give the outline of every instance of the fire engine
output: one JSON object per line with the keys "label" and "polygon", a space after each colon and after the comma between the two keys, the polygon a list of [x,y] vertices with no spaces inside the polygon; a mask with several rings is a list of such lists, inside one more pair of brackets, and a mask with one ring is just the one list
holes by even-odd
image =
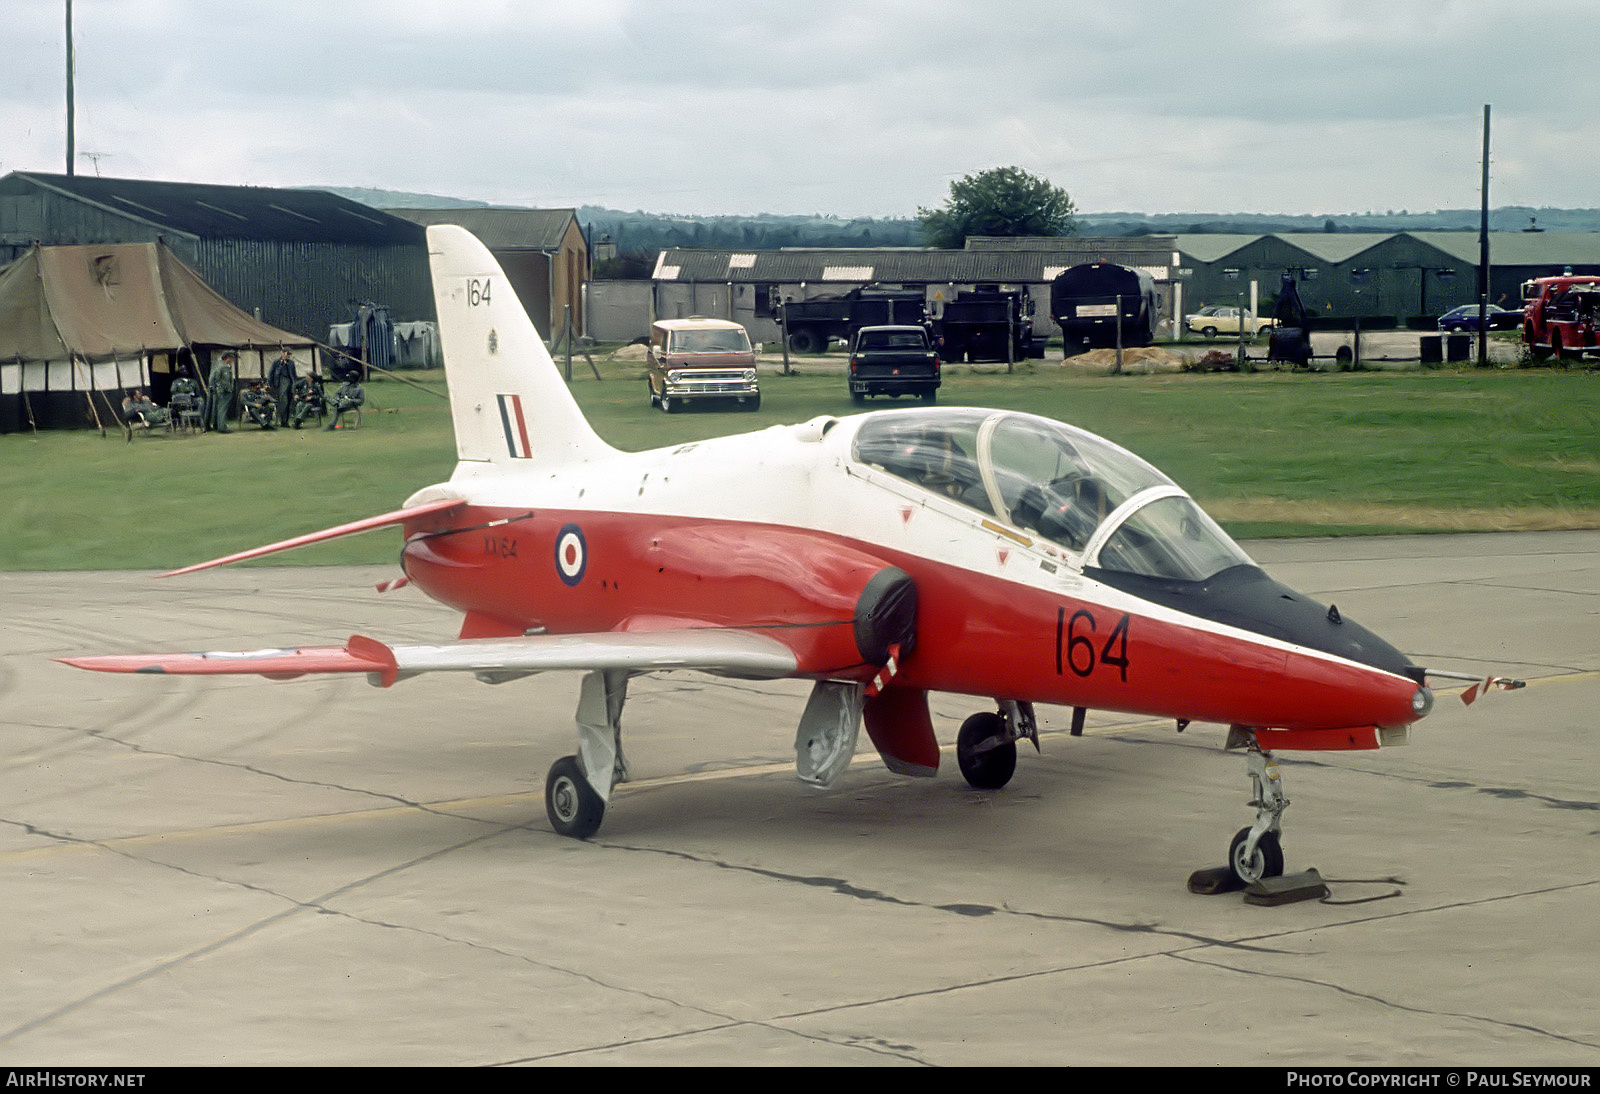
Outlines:
{"label": "fire engine", "polygon": [[1523,341],[1535,359],[1579,357],[1586,353],[1600,351],[1600,275],[1565,275],[1534,279],[1523,283],[1524,316],[1523,323]]}

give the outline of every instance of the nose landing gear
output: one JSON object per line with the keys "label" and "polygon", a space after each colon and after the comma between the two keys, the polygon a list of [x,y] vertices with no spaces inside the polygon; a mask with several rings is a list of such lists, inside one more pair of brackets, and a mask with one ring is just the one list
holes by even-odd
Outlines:
{"label": "nose landing gear", "polygon": [[1327,897],[1329,890],[1315,869],[1285,876],[1281,840],[1283,812],[1290,803],[1283,791],[1283,776],[1271,753],[1261,747],[1252,728],[1238,725],[1230,727],[1226,748],[1245,750],[1252,789],[1251,805],[1258,810],[1254,825],[1240,829],[1230,841],[1226,866],[1197,871],[1188,879],[1190,892],[1209,895],[1244,889],[1246,903],[1274,905]]}
{"label": "nose landing gear", "polygon": [[1282,774],[1270,752],[1261,748],[1252,731],[1238,726],[1230,728],[1227,748],[1244,747],[1252,789],[1251,805],[1257,808],[1255,825],[1240,830],[1231,840],[1228,856],[1228,868],[1238,883],[1245,885],[1282,875],[1284,862],[1281,846],[1282,814],[1290,803],[1283,791]]}

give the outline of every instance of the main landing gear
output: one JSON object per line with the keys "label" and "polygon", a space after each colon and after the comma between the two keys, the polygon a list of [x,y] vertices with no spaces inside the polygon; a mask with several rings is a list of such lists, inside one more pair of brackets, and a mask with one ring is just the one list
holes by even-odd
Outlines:
{"label": "main landing gear", "polygon": [[1017,757],[1016,740],[1027,739],[1039,750],[1037,723],[1031,703],[1000,700],[1000,711],[979,713],[967,718],[958,732],[956,755],[959,769],[969,785],[977,789],[993,790],[1002,788],[1009,782],[1015,770]]}
{"label": "main landing gear", "polygon": [[561,757],[551,767],[546,778],[545,801],[548,820],[556,834],[584,840],[600,829],[609,795],[616,784],[627,780],[627,765],[622,752],[620,718],[625,701],[630,674],[624,670],[595,670],[584,675],[576,715],[579,743],[579,755]]}

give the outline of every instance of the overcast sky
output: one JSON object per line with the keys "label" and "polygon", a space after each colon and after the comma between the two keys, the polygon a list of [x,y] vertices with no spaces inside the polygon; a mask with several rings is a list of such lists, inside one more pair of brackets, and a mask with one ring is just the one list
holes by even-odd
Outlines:
{"label": "overcast sky", "polygon": [[[1016,164],[1065,188],[1085,211],[1333,213],[1477,207],[1483,104],[1493,104],[1492,205],[1600,207],[1600,0],[1532,6],[1483,0],[1235,0],[1229,3],[1044,0],[367,0],[74,0],[78,172],[111,176],[270,186],[368,186],[534,206],[594,205],[690,214],[809,213],[906,217],[945,200],[951,180],[990,167]],[[0,82],[0,170],[65,171],[64,0],[0,0],[6,74]]]}

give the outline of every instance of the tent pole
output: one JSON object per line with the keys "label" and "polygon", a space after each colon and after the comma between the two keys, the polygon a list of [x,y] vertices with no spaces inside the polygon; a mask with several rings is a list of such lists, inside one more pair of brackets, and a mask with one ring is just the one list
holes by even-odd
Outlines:
{"label": "tent pole", "polygon": [[397,372],[363,362],[349,354],[336,347],[319,343],[313,343],[317,348],[326,350],[332,355],[346,358],[360,364],[366,369],[381,373],[387,377],[410,385],[437,397],[448,400],[448,395],[399,374]]}
{"label": "tent pole", "polygon": [[[92,399],[93,386],[92,381],[92,372],[86,374],[87,382],[84,390],[86,401],[91,417],[99,431],[102,438],[106,437],[106,429],[98,414]],[[75,354],[71,359],[75,377],[83,362]]]}
{"label": "tent pole", "polygon": [[[101,395],[104,402],[113,418],[118,418],[116,409],[103,389],[97,389]],[[131,426],[124,422],[122,428],[130,441],[132,434]],[[101,430],[104,436],[104,428],[102,425]]]}

